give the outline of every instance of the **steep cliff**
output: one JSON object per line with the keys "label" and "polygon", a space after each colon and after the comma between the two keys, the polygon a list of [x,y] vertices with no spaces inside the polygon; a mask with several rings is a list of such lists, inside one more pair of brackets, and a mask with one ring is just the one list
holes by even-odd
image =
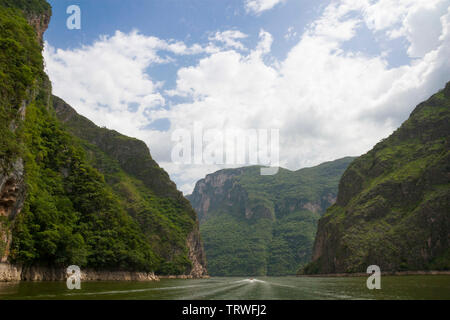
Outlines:
{"label": "steep cliff", "polygon": [[311,254],[317,222],[320,216],[335,200],[339,178],[353,158],[349,157],[310,168],[293,171],[281,168],[277,174],[272,176],[261,176],[259,166],[220,170],[197,182],[192,195],[187,196],[199,216],[201,233],[204,241],[209,271],[212,275],[279,275],[294,274],[299,266],[309,261]]}
{"label": "steep cliff", "polygon": [[139,140],[125,136],[115,131],[99,127],[86,118],[76,113],[74,109],[58,97],[53,97],[53,106],[57,117],[74,136],[79,137],[79,141],[87,155],[87,159],[92,166],[101,172],[106,182],[121,201],[127,213],[135,219],[142,229],[148,239],[153,251],[166,260],[159,272],[166,274],[178,274],[186,271],[176,269],[176,265],[171,265],[169,261],[176,261],[193,264],[189,272],[196,276],[206,275],[205,260],[202,244],[198,230],[197,216],[190,204],[170,179],[167,173],[153,160],[145,143]]}
{"label": "steep cliff", "polygon": [[40,0],[0,0],[0,5],[4,7],[4,8],[19,9],[23,15],[26,19],[29,25],[32,26],[35,31],[37,37],[36,38],[38,42],[42,47],[43,43],[43,34],[47,29],[50,21],[51,15],[51,7],[46,1]]}
{"label": "steep cliff", "polygon": [[344,173],[340,182],[337,201],[320,220],[314,247],[313,260],[305,269],[307,273],[364,272],[368,265],[374,264],[380,266],[382,271],[421,270],[433,269],[444,270],[450,269],[450,216],[449,212],[450,196],[450,146],[449,142],[450,128],[450,81],[445,88],[417,106],[406,122],[389,137],[376,145],[371,151],[355,160]]}
{"label": "steep cliff", "polygon": [[0,168],[0,255],[2,261],[19,265],[18,270],[54,270],[74,263],[83,268],[99,270],[155,272],[162,274],[188,274],[199,276],[206,274],[205,261],[196,215],[189,203],[176,188],[165,171],[152,159],[145,143],[110,130],[99,128],[76,112],[61,100],[51,95],[51,85],[43,69],[42,48],[42,36],[50,17],[50,7],[44,0],[0,0]]}
{"label": "steep cliff", "polygon": [[[51,12],[50,6],[44,1],[24,1],[0,0],[0,7],[0,65],[0,201],[0,262],[6,262],[8,258],[12,239],[11,228],[11,223],[23,207],[26,188],[24,174],[23,123],[28,105],[38,99],[43,100],[49,96],[51,86],[47,76],[43,71],[43,62],[41,54],[42,33],[47,29]],[[33,20],[33,28],[27,24]]]}

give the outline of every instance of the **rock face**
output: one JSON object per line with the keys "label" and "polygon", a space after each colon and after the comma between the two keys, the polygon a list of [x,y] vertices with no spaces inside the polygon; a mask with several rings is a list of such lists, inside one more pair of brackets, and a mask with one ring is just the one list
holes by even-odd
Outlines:
{"label": "rock face", "polygon": [[13,164],[9,172],[4,174],[0,173],[0,216],[4,221],[0,220],[0,262],[6,262],[8,257],[12,238],[11,231],[7,222],[13,220],[21,210],[24,202],[25,194],[24,175],[23,160],[19,157]]}
{"label": "rock face", "polygon": [[[0,158],[0,262],[6,262],[9,254],[12,239],[10,221],[12,221],[21,210],[25,199],[25,194],[24,163],[21,156],[13,153],[13,155],[10,159]],[[37,14],[30,10],[23,10],[28,6],[25,2],[19,5],[11,0],[1,0],[0,6],[16,8],[22,9],[25,16],[37,35],[37,40],[42,49],[43,41],[42,35],[48,27],[51,14],[51,8],[47,3],[42,4],[41,13]],[[37,92],[30,87],[26,89],[26,93],[17,100],[13,105],[10,117],[5,119],[6,123],[1,124],[8,127],[14,133],[19,126],[20,121],[24,121],[26,110],[26,106],[35,99]],[[11,98],[2,91],[3,98]],[[12,139],[9,136],[5,139]]]}
{"label": "rock face", "polygon": [[187,196],[188,199],[197,213],[201,224],[206,221],[208,217],[208,212],[212,212],[216,209],[226,205],[230,210],[237,209],[235,210],[243,209],[248,216],[250,208],[245,209],[245,203],[247,199],[246,192],[242,187],[235,178],[243,174],[246,168],[240,168],[238,169],[234,169],[222,170],[208,175],[203,179],[198,181],[192,194]]}
{"label": "rock face", "polygon": [[20,281],[21,279],[21,275],[22,269],[19,267],[8,263],[2,262],[0,262],[0,282],[13,281]]}
{"label": "rock face", "polygon": [[27,21],[30,26],[32,26],[36,33],[36,39],[41,46],[43,45],[43,33],[47,30],[50,20],[52,13],[51,6],[44,0],[0,0],[0,6],[7,8],[12,8],[21,10]]}
{"label": "rock face", "polygon": [[187,196],[199,216],[201,233],[204,241],[209,273],[213,275],[280,275],[295,274],[299,265],[308,262],[311,254],[317,220],[327,207],[335,202],[339,178],[353,158],[344,158],[315,167],[292,171],[280,168],[279,173],[273,176],[261,176],[259,166],[220,170],[197,182],[192,195]]}
{"label": "rock face", "polygon": [[193,231],[189,235],[187,240],[187,244],[189,251],[189,259],[192,263],[192,267],[190,271],[190,275],[194,278],[200,278],[208,276],[206,268],[206,257],[204,251],[203,244],[201,240],[199,229],[199,225],[196,225]]}
{"label": "rock face", "polygon": [[43,46],[43,36],[48,27],[48,26],[50,22],[51,12],[50,10],[38,15],[34,14],[27,16],[28,23],[33,27],[36,32],[37,36],[37,39],[40,45]]}
{"label": "rock face", "polygon": [[320,220],[314,247],[313,260],[305,269],[306,273],[364,272],[369,264],[379,265],[382,271],[423,270],[450,270],[450,217],[449,213],[450,193],[450,173],[449,169],[450,157],[450,82],[443,89],[416,107],[407,121],[389,137],[376,145],[371,151],[355,160],[344,173],[340,182],[337,201]]}
{"label": "rock face", "polygon": [[[0,282],[21,281],[65,281],[68,276],[65,269],[36,266],[23,267],[19,265],[12,265],[8,263],[0,263]],[[81,269],[81,281],[159,281],[159,277],[153,273],[141,272],[117,271],[101,271],[90,269]]]}

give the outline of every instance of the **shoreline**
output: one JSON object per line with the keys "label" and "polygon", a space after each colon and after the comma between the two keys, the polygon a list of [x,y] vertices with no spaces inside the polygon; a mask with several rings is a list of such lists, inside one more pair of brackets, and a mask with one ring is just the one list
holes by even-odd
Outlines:
{"label": "shoreline", "polygon": [[[419,271],[387,271],[381,272],[381,276],[397,276],[418,275],[450,275],[450,270],[445,271],[431,270],[429,271],[421,270]],[[360,273],[339,273],[317,274],[304,274],[296,275],[296,277],[367,277],[371,275],[370,273],[358,272]]]}
{"label": "shoreline", "polygon": [[[66,270],[59,268],[53,268],[38,266],[27,267],[0,262],[0,282],[41,281],[66,281],[67,277]],[[158,275],[152,272],[124,271],[85,269],[81,271],[81,281],[159,281],[162,279],[208,279],[212,277],[207,275],[196,277],[191,274],[187,275]],[[397,276],[420,275],[450,275],[450,270],[443,271],[433,270],[428,271],[422,270],[417,271],[387,271],[381,272],[381,276]],[[309,274],[289,275],[297,277],[313,277],[317,278],[322,277],[368,277],[370,274],[362,272],[356,273],[339,273],[317,274]]]}
{"label": "shoreline", "polygon": [[[28,281],[32,282],[47,281],[67,281],[67,276],[66,269],[45,267],[40,266],[24,267],[20,265],[15,265],[3,262],[0,262],[0,282],[13,282]],[[157,275],[152,272],[124,271],[81,269],[81,281],[160,281],[160,279],[192,279],[209,278],[209,276],[194,277],[193,275]]]}

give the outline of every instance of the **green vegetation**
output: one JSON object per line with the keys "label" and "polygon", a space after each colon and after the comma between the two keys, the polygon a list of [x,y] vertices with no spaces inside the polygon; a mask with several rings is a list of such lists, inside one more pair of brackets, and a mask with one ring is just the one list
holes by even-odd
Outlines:
{"label": "green vegetation", "polygon": [[229,276],[252,275],[285,275],[294,274],[299,266],[309,261],[312,249],[319,214],[308,211],[293,212],[275,221],[266,217],[262,217],[250,219],[230,215],[226,213],[218,212],[209,217],[201,226],[201,232],[208,261],[208,270],[211,275]]}
{"label": "green vegetation", "polygon": [[29,14],[38,15],[49,12],[51,10],[51,6],[44,0],[0,0],[0,6],[1,6],[9,8],[14,8],[22,10],[25,14]]}
{"label": "green vegetation", "polygon": [[266,199],[271,202],[289,202],[289,199],[300,199],[321,205],[327,206],[328,199],[323,198],[329,195],[336,195],[336,187],[342,174],[349,164],[355,158],[349,157],[337,160],[323,163],[317,166],[296,171],[291,171],[280,167],[278,174],[270,176],[261,176],[259,173],[260,167],[256,166],[250,167],[238,179],[245,189],[254,197],[259,197],[259,199]]}
{"label": "green vegetation", "polygon": [[353,162],[345,172],[340,183],[337,204],[331,207],[320,221],[316,242],[322,244],[317,247],[316,260],[305,268],[305,273],[356,272],[363,272],[368,265],[377,264],[384,270],[450,270],[450,253],[448,236],[450,229],[450,218],[448,214],[448,207],[450,196],[448,179],[450,158],[449,138],[450,104],[450,82],[446,87],[426,101],[418,105],[407,121],[388,138],[379,143],[370,151]]}
{"label": "green vegetation", "polygon": [[157,257],[159,262],[154,271],[161,274],[179,274],[189,272],[191,265],[188,255],[188,249],[186,241],[188,234],[196,228],[196,215],[189,203],[176,189],[175,185],[171,182],[166,172],[153,161],[146,146],[142,141],[124,136],[112,130],[98,127],[87,119],[77,114],[72,108],[59,98],[53,97],[55,110],[58,118],[64,123],[68,131],[74,134],[86,153],[88,162],[101,173],[112,192],[117,198],[119,202],[116,206],[123,209],[139,226],[142,233],[141,237],[146,240]]}
{"label": "green vegetation", "polygon": [[306,263],[310,260],[312,252],[312,247],[318,221],[320,214],[305,210],[289,214],[277,220],[273,227],[272,233],[273,237],[269,249],[270,253],[268,263],[268,275],[281,275],[294,274],[298,267]]}
{"label": "green vegetation", "polygon": [[[44,1],[20,1],[0,0],[0,180],[13,172],[16,178],[12,180],[23,193],[16,194],[18,198],[23,197],[23,207],[9,216],[0,218],[0,257],[6,252],[5,235],[13,235],[8,257],[10,262],[28,265],[45,265],[55,267],[64,267],[71,264],[103,270],[152,271],[164,274],[189,273],[192,267],[187,242],[188,235],[197,229],[196,215],[189,203],[176,188],[165,171],[154,162],[143,142],[97,126],[79,115],[61,100],[51,96],[51,85],[44,71],[41,50],[34,31],[18,8],[24,11],[26,15],[38,15],[49,12],[50,6]],[[18,168],[16,160],[24,164],[24,175]],[[56,115],[63,116],[65,125]],[[67,111],[72,117],[67,119]],[[100,138],[102,143],[94,142]]]}
{"label": "green vegetation", "polygon": [[[11,173],[16,165],[20,165],[18,161],[24,150],[21,143],[23,139],[23,125],[21,121],[24,103],[30,99],[31,92],[37,87],[37,83],[45,83],[46,77],[43,71],[43,60],[34,30],[29,26],[22,12],[13,6],[5,8],[3,0],[0,4],[0,128],[0,179]],[[11,221],[5,218],[0,219],[0,252],[2,256],[6,253],[7,245],[5,239],[9,238],[11,230]]]}
{"label": "green vegetation", "polygon": [[0,7],[0,109],[0,168],[5,171],[8,171],[8,167],[19,154],[20,150],[19,145],[19,134],[11,129],[19,125],[20,115],[19,110],[23,102],[28,98],[30,89],[36,80],[45,78],[43,71],[43,61],[40,50],[34,31],[27,23],[25,19],[19,11],[14,9],[7,9]]}
{"label": "green vegetation", "polygon": [[229,216],[224,214],[213,217],[201,226],[201,232],[204,240],[208,263],[208,269],[210,274],[224,276],[255,275],[263,275],[267,274],[267,261],[269,254],[268,246],[270,245],[272,234],[271,236],[272,222],[268,219],[261,219],[247,223],[235,217]]}
{"label": "green vegetation", "polygon": [[87,163],[83,150],[63,128],[39,98],[27,106],[24,135],[26,149],[24,155],[27,186],[27,197],[22,211],[18,216],[14,224],[13,235],[13,243],[10,256],[13,261],[29,264],[46,264],[54,266],[65,266],[72,264],[97,268],[110,268],[152,271],[156,268],[158,260],[147,242],[142,238],[139,227],[126,213],[121,207],[119,199],[105,183],[102,175]]}
{"label": "green vegetation", "polygon": [[277,174],[272,176],[260,176],[260,167],[256,166],[234,169],[221,170],[198,182],[195,190],[188,198],[199,214],[201,222],[200,228],[208,261],[208,270],[211,275],[233,276],[244,275],[284,275],[295,274],[298,267],[310,261],[317,223],[320,216],[335,198],[337,191],[337,185],[341,174],[352,160],[352,158],[346,158],[325,163],[315,167],[302,169],[295,172],[281,168]]}

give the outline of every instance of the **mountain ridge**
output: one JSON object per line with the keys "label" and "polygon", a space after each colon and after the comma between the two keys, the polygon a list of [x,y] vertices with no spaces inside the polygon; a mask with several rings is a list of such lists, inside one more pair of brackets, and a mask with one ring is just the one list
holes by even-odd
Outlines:
{"label": "mountain ridge", "polygon": [[307,262],[311,253],[317,220],[329,205],[334,203],[339,177],[353,158],[347,157],[309,168],[305,168],[295,171],[280,168],[277,174],[272,176],[260,176],[260,166],[219,170],[198,181],[192,195],[187,196],[199,216],[200,228],[208,261],[208,271],[213,275],[239,276],[244,275],[282,275],[295,274],[299,265]]}

